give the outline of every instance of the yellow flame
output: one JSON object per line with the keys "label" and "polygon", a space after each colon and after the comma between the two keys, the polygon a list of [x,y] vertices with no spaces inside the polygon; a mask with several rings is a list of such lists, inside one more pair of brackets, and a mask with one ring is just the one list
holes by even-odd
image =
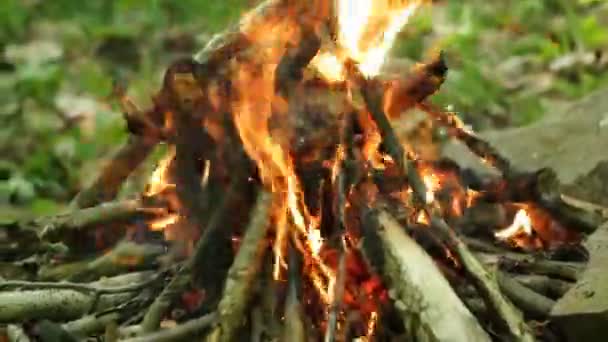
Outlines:
{"label": "yellow flame", "polygon": [[387,54],[392,47],[399,31],[407,22],[409,18],[423,1],[416,0],[337,0],[335,5],[337,20],[337,36],[339,51],[321,53],[313,60],[313,64],[327,79],[336,81],[344,79],[345,68],[342,62],[347,58],[357,63],[362,74],[368,77],[378,74],[385,60]]}
{"label": "yellow flame", "polygon": [[152,196],[156,195],[166,189],[166,188],[174,185],[167,182],[167,169],[171,162],[175,157],[175,147],[171,146],[168,151],[164,158],[160,161],[157,167],[153,172],[150,178],[145,194],[147,196]]}
{"label": "yellow flame", "polygon": [[508,227],[496,232],[494,234],[497,239],[504,241],[509,241],[514,237],[520,234],[524,234],[530,237],[533,233],[533,231],[531,219],[528,214],[524,209],[520,209],[516,214],[513,223]]}
{"label": "yellow flame", "polygon": [[179,215],[177,214],[170,214],[166,216],[153,221],[148,224],[150,230],[158,231],[162,230],[169,225],[176,223],[179,219]]}

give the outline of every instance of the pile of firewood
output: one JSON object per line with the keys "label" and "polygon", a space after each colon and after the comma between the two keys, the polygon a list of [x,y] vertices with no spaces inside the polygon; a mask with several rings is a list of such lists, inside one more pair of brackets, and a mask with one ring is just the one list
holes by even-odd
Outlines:
{"label": "pile of firewood", "polygon": [[[10,341],[64,341],[94,339],[140,341],[182,341],[202,337],[210,341],[265,340],[412,340],[419,341],[560,340],[559,329],[545,323],[556,300],[569,290],[585,267],[586,254],[578,242],[601,223],[599,214],[571,207],[561,199],[557,182],[550,169],[524,174],[461,124],[457,117],[434,106],[425,99],[438,90],[448,71],[442,55],[413,71],[406,78],[365,77],[354,63],[344,62],[345,80],[330,83],[309,66],[332,34],[326,1],[299,2],[278,0],[265,2],[246,16],[241,25],[216,37],[196,58],[177,61],[169,67],[152,109],[143,112],[119,93],[130,135],[128,142],[114,154],[91,183],[74,199],[70,213],[2,225],[0,232],[0,254],[6,267],[0,282],[0,320]],[[435,129],[461,142],[501,174],[484,178],[445,160],[422,160],[393,126],[408,109],[425,113]],[[159,170],[163,185],[151,184],[145,193],[128,200],[115,200],[122,184],[161,142],[171,150]],[[521,237],[521,244],[496,240],[493,227],[507,227],[516,210],[523,206],[547,227]],[[283,167],[262,144],[271,138],[284,148],[301,186],[287,224],[280,208],[292,192]],[[315,217],[325,244],[318,251],[308,245],[306,232],[299,231],[296,205],[307,228]],[[384,157],[381,168],[366,157],[365,147],[374,134],[379,137],[376,153]],[[244,113],[238,105],[250,101],[264,102],[273,113]],[[428,189],[427,174],[436,174],[442,184],[439,189]],[[276,48],[260,45],[272,35]],[[290,227],[283,237],[279,225]]]}

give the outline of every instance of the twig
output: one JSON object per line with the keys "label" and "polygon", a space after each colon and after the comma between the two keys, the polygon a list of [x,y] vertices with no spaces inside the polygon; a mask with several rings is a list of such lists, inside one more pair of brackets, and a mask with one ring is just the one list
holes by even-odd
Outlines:
{"label": "twig", "polygon": [[157,330],[163,315],[179,295],[185,290],[192,280],[192,272],[199,269],[202,261],[211,256],[210,245],[218,242],[214,237],[225,229],[224,223],[229,212],[233,199],[238,191],[240,181],[235,181],[229,188],[226,194],[222,199],[218,209],[214,213],[203,235],[197,243],[193,254],[179,270],[147,310],[141,325],[143,333],[147,333]]}
{"label": "twig", "polygon": [[307,341],[306,329],[305,329],[301,302],[300,297],[301,278],[302,266],[301,261],[292,243],[288,244],[289,257],[288,280],[288,292],[285,304],[285,323],[283,329],[283,340],[287,341],[302,342]]}
{"label": "twig", "polygon": [[334,282],[331,305],[330,304],[328,322],[324,342],[332,342],[336,341],[337,326],[338,320],[338,316],[341,310],[345,284],[346,270],[346,254],[343,247],[342,247],[339,260],[336,278]]}
{"label": "twig", "polygon": [[122,184],[128,177],[147,157],[152,152],[158,141],[150,138],[134,136],[129,136],[128,141],[116,151],[102,169],[100,173],[90,185],[81,190],[71,203],[71,207],[76,208],[85,208],[94,206],[100,203],[112,200],[115,198]]}
{"label": "twig", "polygon": [[269,213],[272,194],[262,190],[259,194],[248,225],[233,264],[229,270],[222,298],[218,305],[219,323],[209,337],[211,341],[233,341],[239,328],[242,324],[245,310],[248,305],[252,291],[252,284],[260,268],[266,246],[264,240],[268,230]]}
{"label": "twig", "polygon": [[92,281],[104,276],[114,276],[126,272],[148,269],[155,265],[158,257],[165,253],[164,247],[159,245],[147,244],[138,244],[128,241],[121,241],[111,250],[96,258],[67,264],[54,265],[43,267],[38,271],[38,278],[42,281],[55,281],[66,280],[74,282],[79,282]]}
{"label": "twig", "polygon": [[40,230],[39,237],[44,240],[55,242],[60,241],[68,231],[77,231],[93,226],[108,222],[131,219],[144,214],[152,215],[159,214],[164,210],[160,208],[147,208],[138,200],[125,200],[127,201],[109,202],[103,203],[96,206],[83,209],[78,209],[68,213],[49,217],[40,218],[29,224]]}
{"label": "twig", "polygon": [[201,336],[217,319],[218,315],[215,313],[211,313],[201,317],[190,320],[175,327],[148,334],[138,337],[121,340],[124,342],[166,342],[191,341],[194,337]]}
{"label": "twig", "polygon": [[495,255],[484,253],[475,254],[485,263],[491,265],[497,265],[506,271],[511,271],[528,272],[540,275],[556,276],[565,279],[576,281],[585,268],[584,263],[549,260],[541,259],[523,254],[511,253],[507,255]]}

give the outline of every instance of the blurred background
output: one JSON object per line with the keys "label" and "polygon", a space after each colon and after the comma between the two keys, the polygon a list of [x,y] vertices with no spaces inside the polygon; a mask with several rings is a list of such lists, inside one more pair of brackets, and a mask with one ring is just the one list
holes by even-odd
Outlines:
{"label": "blurred background", "polygon": [[[142,107],[149,105],[151,96],[158,90],[161,77],[168,64],[179,56],[190,55],[202,47],[211,36],[239,18],[245,10],[258,2],[251,0],[204,1],[200,0],[109,0],[87,1],[61,0],[1,0],[0,5],[0,219],[22,218],[56,212],[64,207],[72,196],[95,174],[103,157],[127,138],[124,123],[116,105],[110,98],[114,81],[126,84],[130,96]],[[602,0],[450,0],[436,1],[420,10],[403,31],[393,52],[394,58],[406,64],[422,61],[439,49],[445,51],[450,69],[447,82],[433,100],[460,112],[464,120],[479,130],[528,125],[599,89],[608,85],[608,1]]]}

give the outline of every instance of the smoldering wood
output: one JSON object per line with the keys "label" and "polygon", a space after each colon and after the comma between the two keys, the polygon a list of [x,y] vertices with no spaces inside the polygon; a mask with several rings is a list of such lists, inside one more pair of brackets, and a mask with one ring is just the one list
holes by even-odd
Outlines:
{"label": "smoldering wood", "polygon": [[262,190],[259,194],[240,246],[233,263],[229,270],[222,297],[218,305],[218,324],[208,337],[208,341],[232,341],[243,324],[244,314],[251,298],[253,283],[260,269],[266,247],[265,239],[269,226],[269,214],[271,203],[271,194]]}
{"label": "smoldering wood", "polygon": [[489,341],[490,338],[454,292],[447,281],[427,254],[414,242],[388,213],[367,208],[363,214],[363,238],[361,248],[368,262],[382,277],[393,294],[396,307],[401,313],[407,330],[412,338],[423,340],[458,341],[462,340]]}
{"label": "smoldering wood", "polygon": [[[240,189],[241,181],[235,181],[228,189],[225,195],[222,199],[218,209],[214,212],[212,217],[202,236],[198,240],[192,255],[177,272],[150,306],[146,312],[141,325],[143,334],[158,330],[162,317],[176,299],[192,282],[193,278],[211,277],[211,282],[223,283],[223,276],[215,273],[226,271],[221,263],[217,264],[218,247],[222,248],[231,247],[221,243],[221,241],[225,241],[230,238],[231,231],[225,228],[226,218],[230,213],[234,199]],[[209,295],[213,300],[214,290],[210,288]],[[207,265],[212,261],[214,269]]]}

